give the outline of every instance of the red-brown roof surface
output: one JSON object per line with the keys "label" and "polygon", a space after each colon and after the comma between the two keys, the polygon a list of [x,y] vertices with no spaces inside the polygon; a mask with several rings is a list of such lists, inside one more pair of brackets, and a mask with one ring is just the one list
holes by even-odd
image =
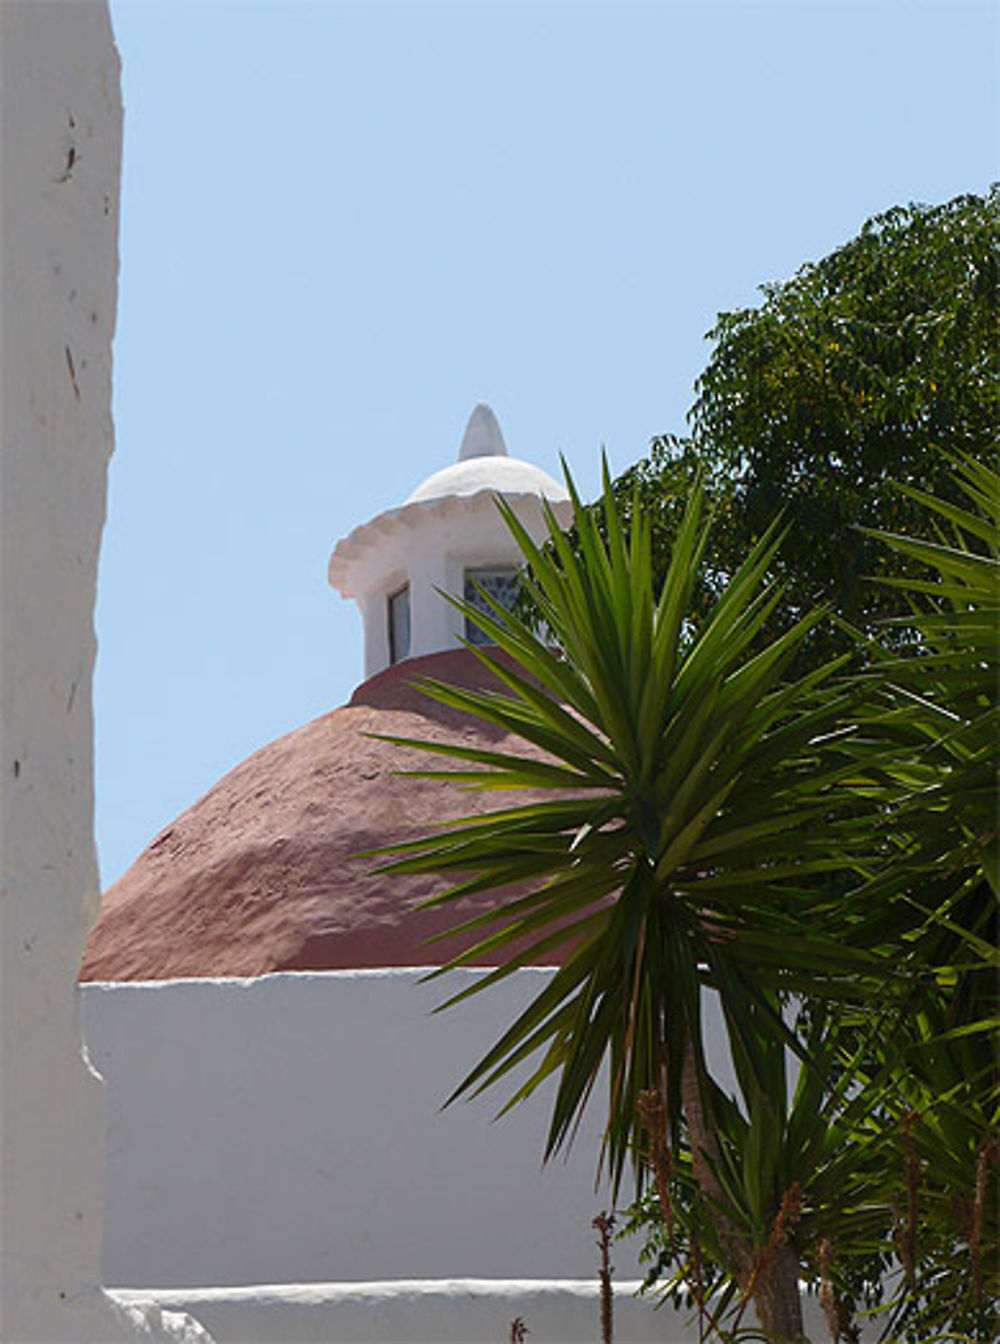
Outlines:
{"label": "red-brown roof surface", "polygon": [[460,650],[408,661],[374,677],[357,689],[350,703],[273,742],[246,759],[161,833],[106,895],[83,962],[82,980],[126,980],[205,976],[250,976],[285,970],[317,970],[437,964],[459,950],[457,941],[427,946],[428,937],[458,921],[461,907],[425,912],[416,908],[441,885],[427,876],[374,875],[375,860],[357,857],[363,851],[427,833],[444,819],[528,799],[528,795],[469,792],[439,781],[399,777],[398,770],[435,764],[426,756],[364,736],[370,731],[433,740],[516,747],[502,732],[425,698],[409,682],[413,676],[428,675],[459,684],[484,686],[492,679],[471,653]]}

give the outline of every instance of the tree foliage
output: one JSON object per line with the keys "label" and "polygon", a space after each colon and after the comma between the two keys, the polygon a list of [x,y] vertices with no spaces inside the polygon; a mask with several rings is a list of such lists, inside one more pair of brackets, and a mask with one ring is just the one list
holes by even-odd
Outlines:
{"label": "tree foliage", "polygon": [[[762,285],[763,304],[722,314],[708,335],[715,348],[696,386],[691,438],[655,438],[649,456],[624,473],[615,486],[627,520],[636,488],[639,508],[653,519],[654,559],[664,566],[689,482],[699,469],[721,517],[708,558],[707,586],[721,582],[780,511],[788,532],[774,571],[787,581],[787,619],[827,599],[847,620],[871,629],[878,620],[907,610],[897,593],[867,584],[869,574],[915,572],[909,559],[882,546],[861,527],[911,533],[924,522],[919,505],[894,487],[904,482],[958,504],[948,462],[955,453],[978,453],[993,440],[1000,420],[1000,187],[982,196],[966,195],[940,206],[897,207],[868,221],[856,238],[785,282]],[[819,656],[834,646],[829,635]]]}

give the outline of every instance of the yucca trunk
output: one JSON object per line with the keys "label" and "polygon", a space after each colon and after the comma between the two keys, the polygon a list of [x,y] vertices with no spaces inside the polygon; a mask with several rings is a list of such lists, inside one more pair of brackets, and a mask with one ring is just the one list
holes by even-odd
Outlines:
{"label": "yucca trunk", "polygon": [[798,1257],[790,1246],[783,1244],[776,1247],[768,1263],[759,1273],[753,1295],[754,1303],[761,1327],[768,1337],[785,1344],[800,1344],[805,1340],[798,1272]]}
{"label": "yucca trunk", "polygon": [[[798,1258],[791,1247],[782,1242],[759,1259],[750,1238],[720,1216],[719,1222],[721,1238],[733,1272],[742,1283],[748,1284],[762,1330],[777,1344],[800,1344],[805,1340],[800,1291]],[[689,1042],[686,1050],[682,1078],[682,1104],[695,1162],[696,1177],[701,1191],[716,1203],[720,1202],[721,1191],[709,1162],[719,1162],[719,1146],[711,1116],[706,1106],[695,1062],[693,1045]]]}

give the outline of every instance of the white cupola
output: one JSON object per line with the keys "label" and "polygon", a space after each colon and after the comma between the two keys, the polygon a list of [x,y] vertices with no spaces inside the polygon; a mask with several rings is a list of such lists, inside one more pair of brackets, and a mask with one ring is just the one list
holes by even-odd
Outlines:
{"label": "white cupola", "polygon": [[441,596],[442,592],[477,602],[476,584],[502,600],[515,592],[514,575],[522,557],[495,505],[496,497],[503,497],[536,542],[546,535],[541,500],[547,499],[561,525],[568,525],[572,510],[567,490],[539,467],[509,456],[497,419],[489,406],[479,403],[470,416],[455,463],[432,474],[400,505],[356,528],[335,546],[329,564],[329,582],[344,597],[358,601],[364,621],[366,679],[399,661],[460,647],[462,637],[476,642],[482,634]]}

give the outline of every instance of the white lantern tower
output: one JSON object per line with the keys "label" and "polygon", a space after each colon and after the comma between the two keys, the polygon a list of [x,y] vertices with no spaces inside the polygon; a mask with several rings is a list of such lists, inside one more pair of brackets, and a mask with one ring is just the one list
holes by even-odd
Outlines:
{"label": "white lantern tower", "polygon": [[432,474],[400,506],[381,513],[337,543],[330,560],[329,581],[341,595],[358,601],[364,621],[366,679],[403,660],[460,647],[462,637],[477,641],[482,633],[445,600],[444,593],[477,601],[476,584],[502,601],[515,591],[514,575],[522,557],[495,504],[498,496],[506,501],[536,542],[546,535],[542,501],[547,499],[561,525],[567,525],[573,511],[566,489],[537,466],[509,456],[497,419],[489,405],[478,404],[469,419],[455,463]]}

